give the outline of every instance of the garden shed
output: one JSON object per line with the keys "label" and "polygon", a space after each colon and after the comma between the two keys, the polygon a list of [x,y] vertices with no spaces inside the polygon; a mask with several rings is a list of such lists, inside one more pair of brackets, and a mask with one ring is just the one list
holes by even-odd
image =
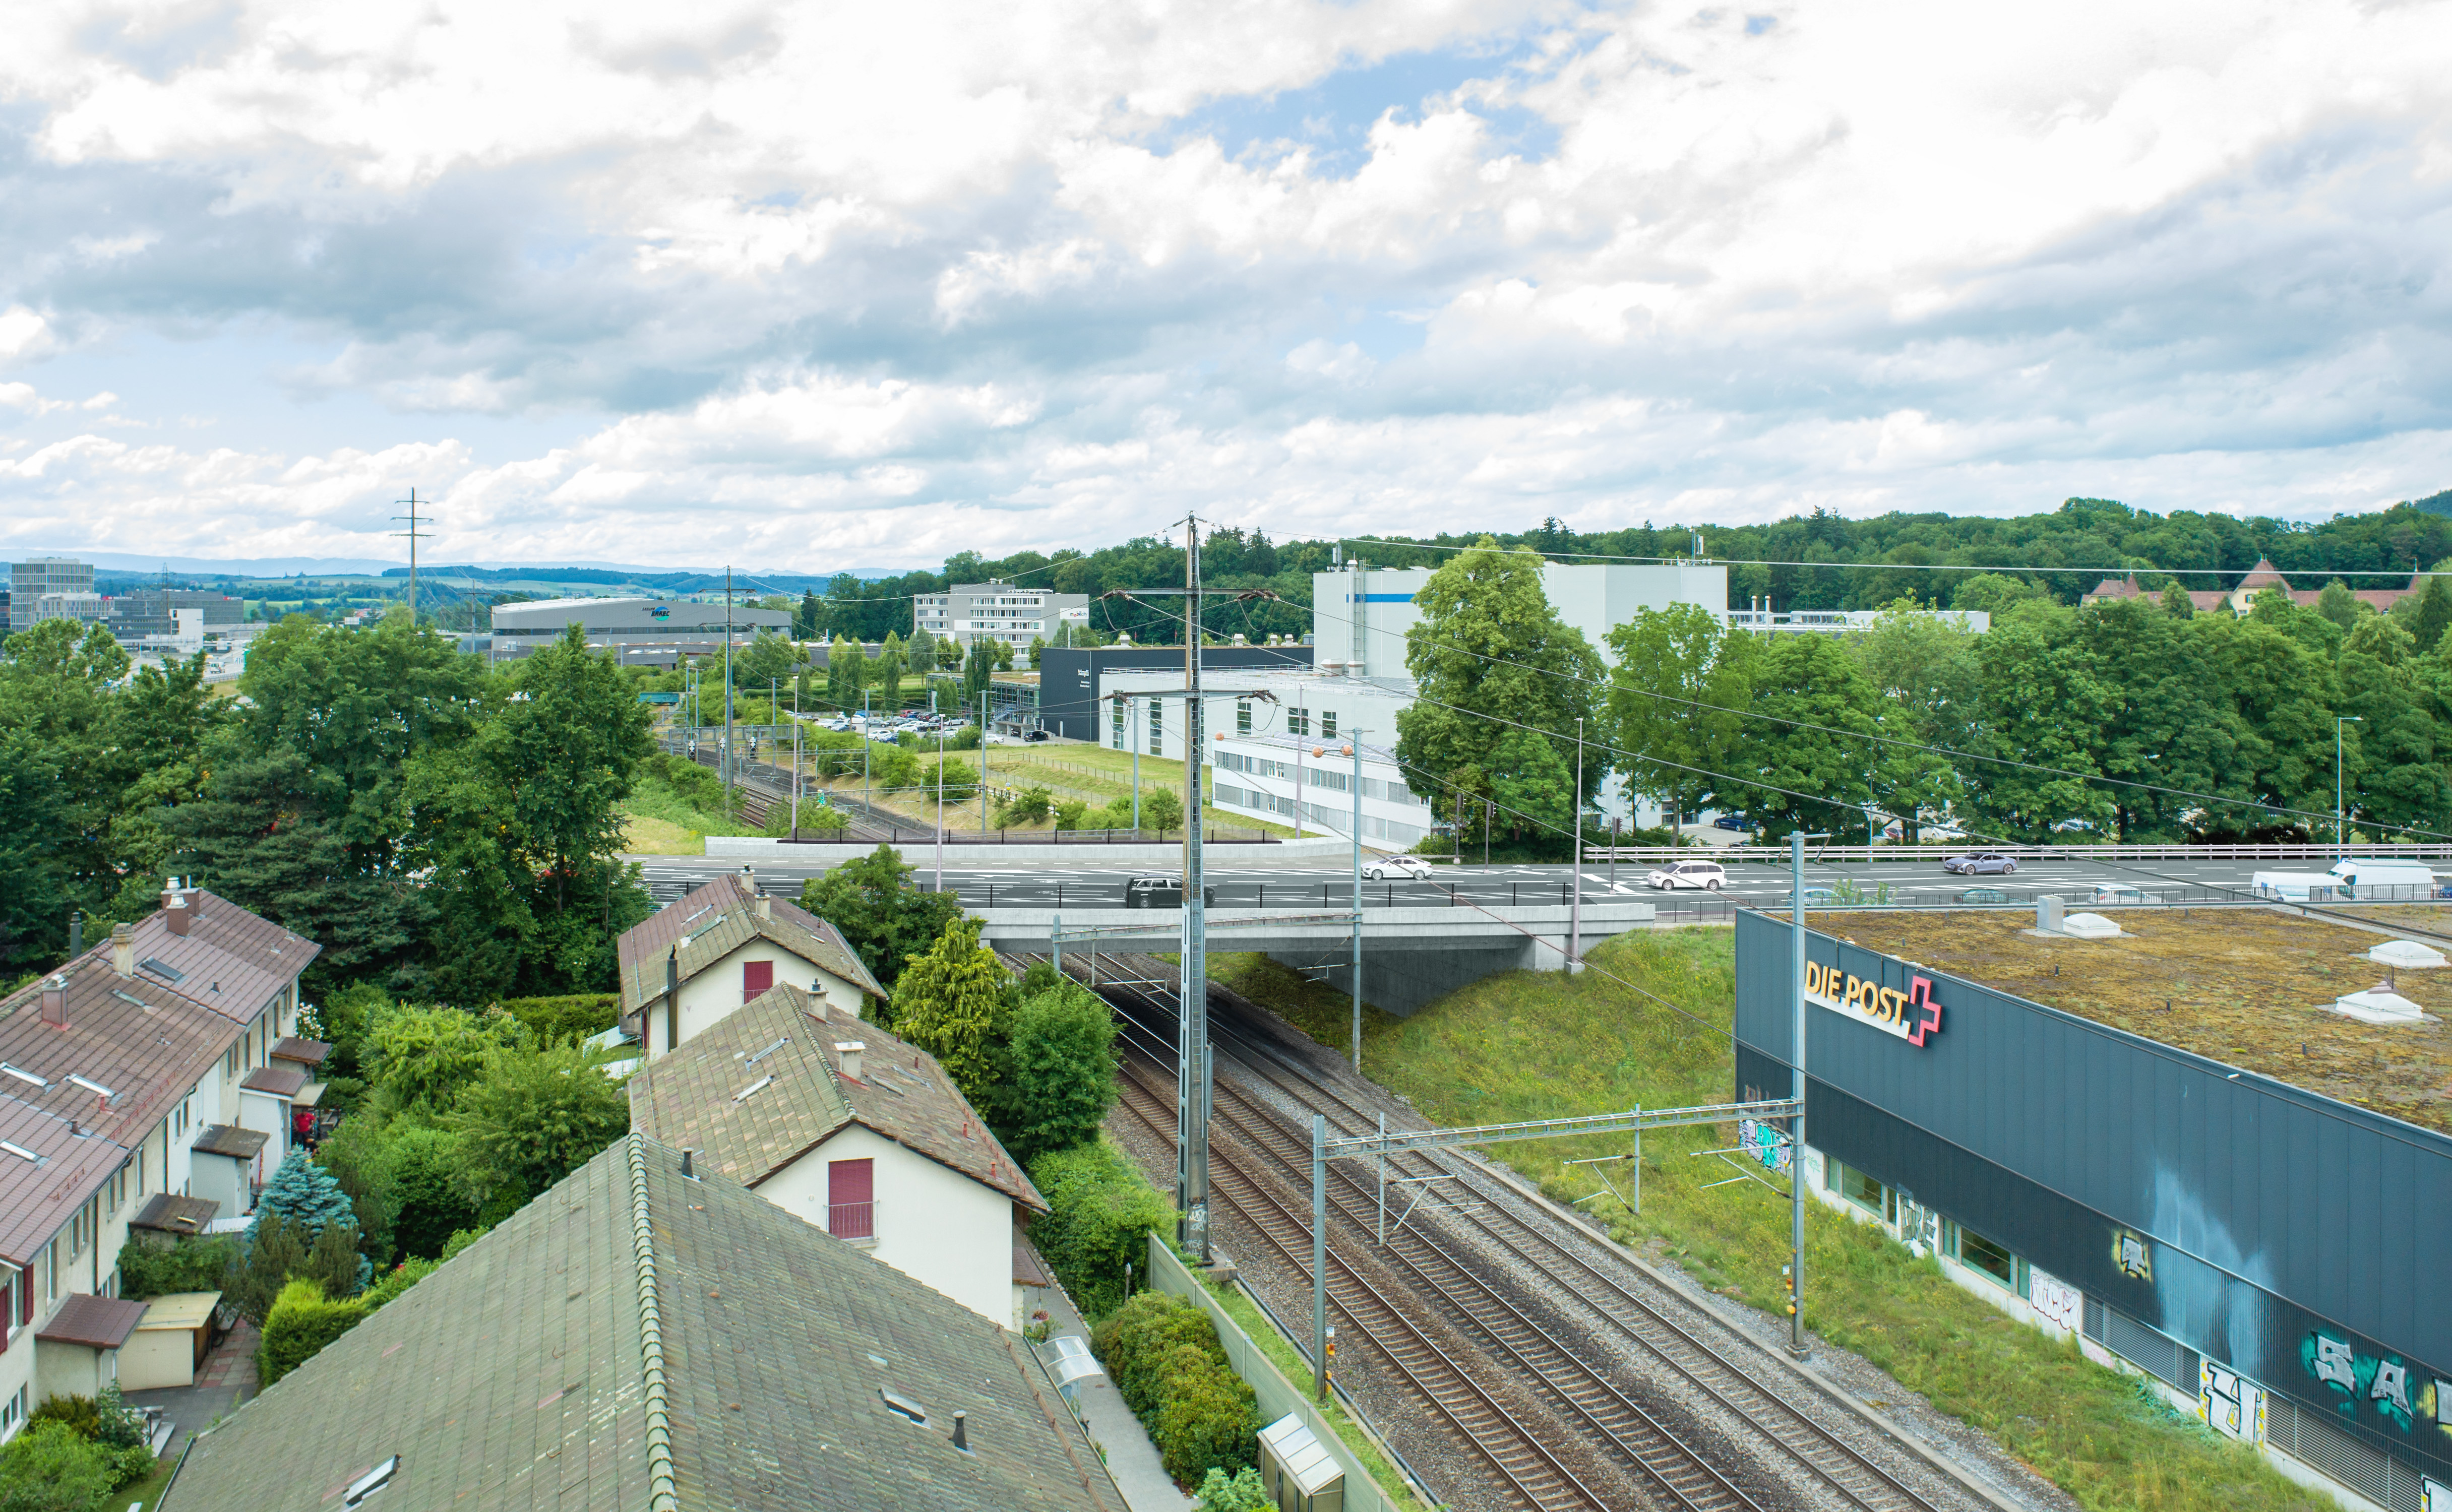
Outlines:
{"label": "garden shed", "polygon": [[151,1300],[144,1317],[119,1350],[118,1378],[123,1391],[189,1386],[208,1348],[211,1320],[221,1296],[219,1292],[170,1293]]}

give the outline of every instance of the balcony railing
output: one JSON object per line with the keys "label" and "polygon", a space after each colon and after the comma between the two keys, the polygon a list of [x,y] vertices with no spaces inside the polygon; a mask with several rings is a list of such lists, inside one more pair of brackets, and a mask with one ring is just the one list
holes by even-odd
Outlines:
{"label": "balcony railing", "polygon": [[874,1202],[828,1204],[828,1232],[836,1237],[845,1239],[874,1239]]}

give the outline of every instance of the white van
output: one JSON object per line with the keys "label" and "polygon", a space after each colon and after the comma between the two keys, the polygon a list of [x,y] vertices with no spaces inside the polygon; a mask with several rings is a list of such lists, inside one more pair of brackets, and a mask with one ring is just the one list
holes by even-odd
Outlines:
{"label": "white van", "polygon": [[2427,863],[2414,859],[2344,858],[2331,867],[2329,874],[2338,879],[2343,895],[2384,900],[2412,900],[2435,897],[2437,891],[2436,878]]}
{"label": "white van", "polygon": [[2311,889],[2320,901],[2331,901],[2342,880],[2329,873],[2312,874],[2258,871],[2252,876],[2251,890],[2257,896],[2301,903],[2310,901]]}

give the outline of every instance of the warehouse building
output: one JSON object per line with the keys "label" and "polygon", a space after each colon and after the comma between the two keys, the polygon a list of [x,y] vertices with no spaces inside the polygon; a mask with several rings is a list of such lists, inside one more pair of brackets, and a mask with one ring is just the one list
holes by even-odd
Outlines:
{"label": "warehouse building", "polygon": [[[1172,675],[1171,686],[1183,687],[1184,647],[1123,643],[1093,648],[1043,648],[1035,688],[1015,684],[1017,699],[1011,714],[1021,723],[1060,737],[1107,744],[1110,712],[1101,701],[1117,689],[1118,677],[1154,673]],[[1262,644],[1211,645],[1200,652],[1204,679],[1219,686],[1238,686],[1266,674],[1311,670],[1314,649],[1306,644]]]}
{"label": "warehouse building", "polygon": [[[2361,958],[2385,936],[2255,910],[2195,917],[2131,912],[2112,937],[2076,940],[2026,929],[2034,916],[1993,912],[1955,917],[1901,911],[1809,918],[1806,1183],[1821,1201],[1885,1227],[1969,1289],[2035,1325],[2076,1336],[2088,1358],[2150,1377],[2220,1433],[2259,1445],[2277,1469],[2354,1507],[2452,1512],[2452,1309],[2442,1291],[2452,1248],[2452,1114],[2437,1022],[2382,1031],[2339,1014],[2324,998],[2377,969]],[[1789,924],[1743,913],[1736,927],[1736,1092],[1743,1098],[1789,1095],[1794,1012]],[[2452,1004],[2452,992],[2402,976],[2399,990]],[[2266,955],[2294,969],[2257,969],[2260,934],[2274,936]]]}
{"label": "warehouse building", "polygon": [[[1634,619],[1642,612],[1691,602],[1725,619],[1729,607],[1727,567],[1719,563],[1691,560],[1657,564],[1569,564],[1544,561],[1541,570],[1545,598],[1563,622],[1578,631],[1605,662],[1612,659],[1609,630]],[[1314,573],[1313,638],[1324,657],[1356,663],[1374,679],[1407,679],[1407,634],[1421,619],[1414,599],[1430,580],[1433,568],[1374,569],[1358,560],[1336,571]]]}
{"label": "warehouse building", "polygon": [[465,648],[501,661],[524,658],[562,636],[573,624],[581,625],[591,649],[612,650],[623,665],[671,666],[685,658],[721,653],[728,638],[735,646],[745,644],[762,630],[789,636],[793,619],[791,612],[694,602],[685,599],[592,598],[524,601],[494,606],[490,612],[491,637],[469,637]]}

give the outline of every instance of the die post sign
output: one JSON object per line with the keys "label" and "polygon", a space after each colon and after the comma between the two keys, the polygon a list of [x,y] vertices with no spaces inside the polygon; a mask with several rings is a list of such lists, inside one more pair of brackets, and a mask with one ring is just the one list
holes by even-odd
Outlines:
{"label": "die post sign", "polygon": [[1912,975],[1908,991],[1901,992],[1842,972],[1836,967],[1809,962],[1806,967],[1806,1000],[1882,1031],[1920,1048],[1942,1027],[1942,1006],[1932,998],[1932,980],[1921,974]]}

